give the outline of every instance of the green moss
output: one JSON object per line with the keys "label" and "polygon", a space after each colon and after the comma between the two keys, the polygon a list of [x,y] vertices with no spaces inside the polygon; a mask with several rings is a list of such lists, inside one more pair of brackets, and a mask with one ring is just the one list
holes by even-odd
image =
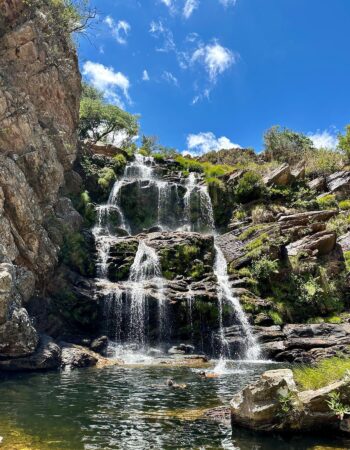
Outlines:
{"label": "green moss", "polygon": [[255,233],[260,230],[264,229],[265,225],[261,224],[259,224],[251,226],[242,232],[238,237],[238,239],[243,240],[243,241],[248,239],[250,237]]}
{"label": "green moss", "polygon": [[269,241],[269,236],[267,233],[263,233],[256,238],[252,240],[245,245],[245,249],[249,252],[251,252],[260,248],[267,242]]}
{"label": "green moss", "polygon": [[72,233],[66,232],[64,236],[64,241],[60,253],[60,257],[61,261],[72,269],[78,272],[84,276],[92,276],[94,272],[94,265],[92,261],[91,255],[89,253],[87,242],[82,234],[78,232],[74,232]]}
{"label": "green moss", "polygon": [[301,389],[307,390],[312,389],[318,389],[343,378],[346,372],[350,370],[350,358],[334,357],[332,358],[323,360],[314,367],[305,367],[295,368],[293,371],[295,380]]}
{"label": "green moss", "polygon": [[81,328],[89,329],[91,331],[94,327],[96,323],[98,314],[97,303],[91,300],[87,297],[79,297],[72,292],[69,287],[65,286],[53,296],[53,306],[55,313],[60,315],[65,321]]}

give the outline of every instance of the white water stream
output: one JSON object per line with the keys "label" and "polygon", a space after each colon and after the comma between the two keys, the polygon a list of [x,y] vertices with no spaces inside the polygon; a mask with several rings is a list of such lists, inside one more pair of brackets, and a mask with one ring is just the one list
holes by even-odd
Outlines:
{"label": "white water stream", "polygon": [[[156,185],[158,192],[158,213],[156,225],[165,231],[170,229],[166,224],[167,216],[172,212],[174,199],[176,203],[180,202],[177,183],[157,179],[154,173],[155,162],[153,158],[135,154],[135,160],[126,166],[122,179],[115,183],[109,197],[107,204],[99,206],[97,210],[97,224],[92,230],[95,237],[98,258],[97,265],[97,276],[105,282],[106,293],[105,298],[108,314],[115,322],[115,340],[120,343],[122,323],[127,335],[127,342],[139,350],[145,348],[147,344],[148,298],[150,291],[154,292],[154,296],[158,301],[159,341],[164,342],[168,336],[169,329],[167,317],[166,298],[166,283],[162,276],[159,258],[155,250],[141,240],[130,271],[129,279],[124,284],[128,304],[126,314],[123,305],[123,298],[122,291],[114,284],[108,281],[108,260],[111,246],[118,238],[110,232],[109,223],[109,217],[112,212],[117,214],[119,218],[119,228],[130,234],[132,229],[127,222],[120,204],[120,193],[122,188],[129,183],[136,181],[145,182]],[[230,358],[229,345],[225,338],[223,319],[223,308],[225,304],[230,304],[235,312],[236,318],[240,325],[246,342],[246,351],[243,359],[258,360],[260,356],[259,345],[254,337],[248,320],[237,297],[233,296],[227,271],[227,262],[219,246],[215,244],[216,257],[213,269],[217,279],[217,292],[219,315],[219,333],[220,346],[219,351],[220,361],[216,371],[221,371],[225,364],[225,360]],[[192,231],[202,229],[215,236],[215,225],[212,205],[207,186],[200,184],[196,174],[191,172],[185,185],[186,191],[183,197],[183,217],[178,218],[179,226],[174,229]],[[188,308],[190,325],[192,328],[192,320],[194,296],[189,290],[188,299]],[[200,212],[200,216],[196,224],[192,223],[192,208],[193,202]]]}

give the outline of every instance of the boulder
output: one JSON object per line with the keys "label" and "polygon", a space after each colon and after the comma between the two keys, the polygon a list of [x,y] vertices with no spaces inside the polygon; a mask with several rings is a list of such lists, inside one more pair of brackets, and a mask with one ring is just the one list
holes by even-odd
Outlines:
{"label": "boulder", "polygon": [[25,294],[25,298],[31,295],[33,286],[31,277],[27,271],[20,271],[16,272],[16,268],[12,264],[2,263],[0,266],[0,356],[5,357],[20,357],[28,355],[34,352],[38,343],[38,335],[32,324],[26,309],[22,307],[22,299],[20,291],[26,286],[28,290]]}
{"label": "boulder", "polygon": [[350,171],[338,171],[327,177],[326,181],[329,192],[336,195],[339,200],[346,198],[350,195]]}
{"label": "boulder", "polygon": [[326,255],[333,251],[335,247],[336,243],[336,233],[333,231],[329,231],[321,231],[291,243],[286,248],[288,256],[297,256],[300,252],[304,251],[310,254],[314,253],[318,256]]}
{"label": "boulder", "polygon": [[81,346],[64,342],[60,342],[62,353],[62,367],[72,369],[89,367],[94,366],[97,364],[99,358],[95,353]]}
{"label": "boulder", "polygon": [[271,173],[264,177],[263,181],[267,186],[274,185],[281,186],[285,186],[291,183],[294,178],[291,172],[290,167],[288,164],[284,164],[272,171]]}
{"label": "boulder", "polygon": [[324,431],[337,429],[341,428],[341,421],[328,405],[329,395],[333,393],[339,394],[341,403],[349,404],[350,394],[350,381],[348,377],[320,389],[298,392],[294,381],[293,372],[288,369],[266,371],[256,382],[249,385],[234,396],[230,403],[232,424],[260,431],[289,431],[314,432],[320,430]]}
{"label": "boulder", "polygon": [[61,348],[55,343],[51,337],[45,335],[41,335],[38,347],[32,355],[19,358],[0,360],[0,371],[25,371],[46,370],[59,368],[61,364]]}
{"label": "boulder", "polygon": [[285,397],[290,393],[296,393],[297,391],[293,376],[293,372],[289,369],[280,369],[265,372],[257,381],[251,384],[235,395],[230,402],[231,410],[231,419],[233,426],[237,425],[263,431],[271,431],[280,427],[280,421],[279,417],[280,407],[279,397]]}
{"label": "boulder", "polygon": [[107,352],[108,342],[108,337],[106,336],[101,336],[95,339],[94,339],[90,345],[91,350],[104,356],[106,356]]}
{"label": "boulder", "polygon": [[308,182],[307,184],[309,188],[318,192],[321,192],[325,190],[327,186],[326,183],[326,178],[322,176],[320,176]]}

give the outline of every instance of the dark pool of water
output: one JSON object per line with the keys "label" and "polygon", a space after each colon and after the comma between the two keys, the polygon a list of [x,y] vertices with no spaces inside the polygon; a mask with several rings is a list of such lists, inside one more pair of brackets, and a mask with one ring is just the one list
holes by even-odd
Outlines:
{"label": "dark pool of water", "polygon": [[[228,425],[202,418],[198,418],[202,409],[227,404],[233,393],[260,374],[267,366],[256,365],[235,366],[231,372],[214,379],[201,380],[195,371],[187,368],[150,367],[134,368],[111,367],[103,369],[90,369],[56,373],[21,374],[0,379],[0,435],[4,438],[3,447],[7,449],[67,450],[118,449],[232,449],[250,450],[311,449],[323,446],[342,448],[350,448],[350,442],[337,442],[333,439],[296,437],[289,439],[256,435],[240,430],[231,431]],[[188,387],[183,390],[171,390],[158,386],[171,376],[179,383],[187,383]]]}

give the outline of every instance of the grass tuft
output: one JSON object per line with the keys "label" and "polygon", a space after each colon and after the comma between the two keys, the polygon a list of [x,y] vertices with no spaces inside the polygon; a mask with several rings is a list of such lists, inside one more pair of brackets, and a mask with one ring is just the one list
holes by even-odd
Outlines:
{"label": "grass tuft", "polygon": [[339,357],[334,357],[322,361],[314,367],[307,367],[309,366],[295,368],[293,371],[295,380],[298,386],[303,390],[318,389],[343,378],[347,371],[350,370],[350,359]]}

